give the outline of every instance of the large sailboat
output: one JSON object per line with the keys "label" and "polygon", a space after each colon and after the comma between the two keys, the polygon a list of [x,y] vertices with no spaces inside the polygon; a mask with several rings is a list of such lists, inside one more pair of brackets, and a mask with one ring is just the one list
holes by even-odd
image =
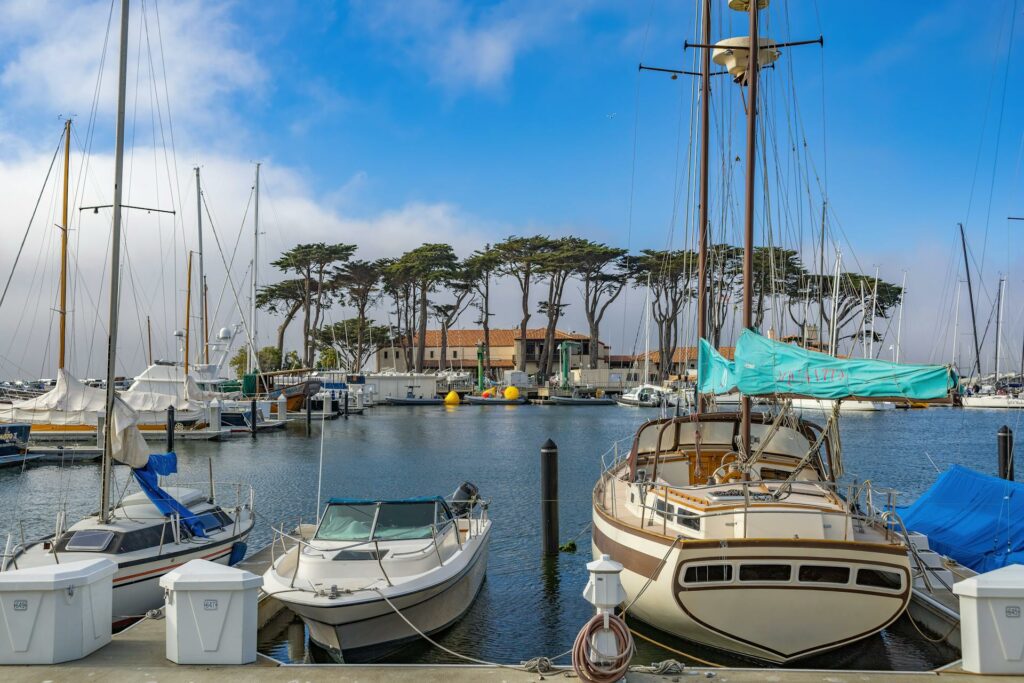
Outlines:
{"label": "large sailboat", "polygon": [[[106,385],[104,390],[103,451],[100,478],[100,504],[98,512],[66,527],[66,511],[59,511],[53,535],[11,547],[10,538],[0,565],[0,570],[47,566],[70,561],[106,557],[119,566],[113,581],[113,618],[116,623],[130,621],[163,604],[163,591],[159,585],[160,576],[193,559],[204,559],[229,565],[241,560],[246,551],[245,540],[255,524],[252,489],[239,484],[229,486],[236,494],[232,507],[216,503],[212,469],[208,490],[180,487],[161,488],[160,477],[175,474],[178,465],[174,453],[150,455],[138,426],[139,415],[115,391],[115,371],[118,334],[125,100],[129,0],[121,0],[120,48],[110,269],[111,267]],[[112,495],[114,462],[127,465],[142,491],[116,499]]]}
{"label": "large sailboat", "polygon": [[[840,359],[769,339],[753,331],[752,305],[754,212],[759,64],[776,60],[783,45],[758,37],[758,14],[768,1],[728,3],[749,13],[750,36],[711,44],[710,0],[704,1],[702,34],[702,141],[699,231],[697,334],[699,338],[698,383],[693,414],[649,421],[638,429],[629,452],[607,464],[592,494],[592,550],[596,558],[606,554],[621,563],[627,614],[673,635],[750,658],[775,663],[787,663],[862,639],[886,627],[904,613],[912,592],[907,538],[889,499],[883,502],[869,484],[841,486],[842,454],[838,428],[840,402],[846,399],[934,401],[948,399],[957,382],[953,369],[943,366],[906,366],[869,359]],[[707,340],[708,166],[710,67],[712,47],[717,61],[747,89],[746,208],[744,219],[743,326],[732,362],[719,355]],[[824,428],[797,417],[788,400],[795,398],[833,402]],[[713,394],[739,394],[738,412],[708,412]],[[771,401],[768,411],[751,412],[752,399]]]}

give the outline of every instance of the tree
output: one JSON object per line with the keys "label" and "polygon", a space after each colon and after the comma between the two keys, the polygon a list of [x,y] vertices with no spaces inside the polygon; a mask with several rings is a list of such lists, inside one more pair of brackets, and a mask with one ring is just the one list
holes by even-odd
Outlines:
{"label": "tree", "polygon": [[[789,301],[799,296],[800,286],[807,275],[797,251],[771,246],[754,247],[752,255],[753,280],[751,284],[753,297],[753,325],[755,329],[761,329],[768,309],[767,302],[773,297],[780,301]],[[742,270],[740,271],[736,286],[741,288],[743,283]]]}
{"label": "tree", "polygon": [[451,246],[446,244],[426,243],[406,253],[399,260],[400,267],[412,277],[416,302],[418,311],[416,315],[417,325],[416,353],[414,366],[416,372],[422,372],[425,358],[426,333],[429,305],[429,295],[455,268],[457,259]]}
{"label": "tree", "polygon": [[710,245],[708,252],[708,280],[707,284],[708,304],[707,330],[710,343],[716,348],[721,346],[721,337],[729,308],[732,304],[737,282],[742,274],[743,249],[726,244]]}
{"label": "tree", "polygon": [[[322,360],[325,367],[340,367],[349,371],[364,365],[378,348],[390,341],[390,331],[387,326],[375,325],[371,320],[352,318],[326,325],[317,331],[316,341],[323,354],[327,350],[331,351],[331,356],[322,355]],[[361,347],[355,342],[359,337],[365,342]]]}
{"label": "tree", "polygon": [[546,279],[548,286],[546,299],[539,302],[538,311],[546,316],[547,320],[538,371],[539,377],[546,378],[551,374],[552,363],[555,353],[555,339],[558,322],[567,304],[563,303],[564,288],[575,267],[577,254],[583,247],[585,240],[573,237],[565,237],[550,241],[537,263],[536,267],[539,278]]}
{"label": "tree", "polygon": [[531,283],[535,280],[538,262],[551,243],[550,238],[543,236],[521,237],[510,236],[492,248],[498,260],[496,270],[498,274],[509,276],[515,279],[520,288],[522,317],[519,327],[519,338],[523,341],[524,347],[517,360],[517,369],[525,372],[526,364],[525,346],[529,321],[531,316],[530,297]]}
{"label": "tree", "polygon": [[[283,352],[285,332],[304,302],[305,283],[298,279],[284,281],[261,287],[257,295],[257,307],[273,314],[284,314],[284,319],[277,329],[277,349],[279,358],[283,358]],[[280,368],[276,364],[271,368]]]}
{"label": "tree", "polygon": [[392,337],[398,341],[403,353],[406,369],[412,368],[412,355],[415,313],[414,301],[415,297],[415,283],[414,276],[407,264],[399,259],[386,259],[381,262],[382,272],[382,288],[385,294],[390,295],[394,307],[392,311],[395,317],[395,323]]}
{"label": "tree", "polygon": [[451,326],[455,324],[460,316],[472,303],[475,292],[473,278],[475,274],[463,263],[458,263],[445,277],[444,284],[455,299],[450,303],[432,305],[432,313],[441,326],[441,336],[439,370],[444,370],[447,357],[448,341],[448,333]]}
{"label": "tree", "polygon": [[[360,260],[354,260],[346,263],[336,270],[335,282],[343,294],[344,300],[355,309],[357,322],[356,329],[356,349],[355,358],[361,359],[366,356],[367,341],[363,337],[366,327],[368,309],[378,301],[382,294],[380,287],[386,262],[380,261],[371,262]],[[358,362],[351,370],[356,373],[362,372],[362,363]]]}
{"label": "tree", "polygon": [[482,327],[484,340],[483,355],[483,368],[485,375],[491,377],[490,348],[490,285],[492,277],[500,263],[500,258],[497,252],[488,244],[481,250],[475,251],[464,263],[464,276],[467,282],[472,284],[475,294],[473,298],[480,314],[479,323]]}
{"label": "tree", "polygon": [[636,285],[650,286],[651,298],[651,316],[657,325],[659,357],[659,375],[663,380],[668,377],[678,340],[677,321],[686,300],[695,297],[694,281],[696,274],[696,254],[688,250],[643,250],[632,262],[632,276]]}
{"label": "tree", "polygon": [[315,353],[315,345],[312,338],[312,331],[318,328],[323,310],[332,303],[334,291],[328,286],[330,277],[338,264],[349,260],[356,249],[355,245],[339,244],[318,243],[300,244],[287,251],[274,261],[273,265],[283,272],[291,272],[299,275],[303,286],[303,361],[307,367],[312,367]]}
{"label": "tree", "polygon": [[[259,368],[278,368],[281,364],[281,359],[278,349],[273,346],[267,346],[259,350],[258,354]],[[248,367],[249,346],[241,346],[228,363],[235,371],[236,377],[240,378],[244,376]]]}
{"label": "tree", "polygon": [[590,338],[589,347],[589,367],[596,368],[598,363],[599,339],[599,327],[607,309],[619,296],[628,280],[627,265],[625,261],[626,250],[587,240],[581,243],[575,256],[574,274],[581,280],[584,310],[588,324]]}

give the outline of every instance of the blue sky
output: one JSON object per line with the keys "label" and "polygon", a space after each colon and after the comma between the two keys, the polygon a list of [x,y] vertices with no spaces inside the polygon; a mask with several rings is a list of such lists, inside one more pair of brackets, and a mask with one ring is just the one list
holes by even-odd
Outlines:
{"label": "blue sky", "polygon": [[[253,160],[266,163],[266,259],[302,238],[356,242],[367,256],[410,248],[420,241],[450,239],[463,252],[515,232],[576,233],[634,249],[663,246],[673,224],[677,243],[685,240],[685,211],[673,211],[679,154],[686,155],[692,82],[636,72],[638,62],[677,68],[693,64],[680,45],[695,35],[695,2],[575,0],[352,2],[301,1],[265,3],[146,1],[147,24],[133,23],[130,85],[139,150],[132,181],[147,201],[170,201],[166,189],[178,182],[181,225],[140,227],[135,244],[162,236],[134,257],[141,273],[162,258],[179,279],[184,260],[168,251],[175,239],[191,244],[187,175],[194,164],[204,165],[213,214],[234,233],[242,222]],[[949,326],[955,223],[965,220],[991,294],[999,271],[1009,273],[1009,293],[1024,291],[1019,255],[1024,244],[1004,217],[1024,214],[1024,183],[1019,168],[1024,116],[1024,7],[1017,1],[861,2],[774,0],[763,22],[776,41],[825,37],[825,45],[789,49],[766,79],[769,112],[781,123],[788,110],[781,97],[794,87],[811,158],[822,177],[834,215],[830,221],[845,259],[897,281],[906,268],[916,312],[908,311],[908,343],[920,359],[937,359],[936,318]],[[0,174],[24,184],[7,190],[19,209],[0,219],[4,238],[20,238],[59,131],[58,115],[72,111],[85,129],[110,5],[105,1],[71,3],[0,0]],[[178,180],[146,180],[167,170],[157,128],[147,107],[147,56],[139,41],[150,30],[152,60],[163,59],[169,76],[155,79],[174,117]],[[101,171],[112,137],[112,53],[101,94],[93,151],[98,198],[110,182]],[[713,99],[732,119],[733,150],[743,150],[737,87],[720,78]],[[744,18],[715,0],[715,38],[745,34]],[[156,323],[164,334],[177,324],[176,282],[147,295],[169,311]],[[1019,345],[1024,318],[1011,306],[1006,343]],[[82,247],[81,261],[101,268],[103,251]],[[45,367],[45,362],[21,351],[15,367]],[[635,328],[636,312],[623,311],[615,324]],[[12,257],[5,248],[0,264],[6,277]],[[153,32],[159,11],[163,53]],[[103,291],[97,283],[81,310]],[[723,234],[736,236],[739,225],[729,224]],[[144,9],[135,1],[133,21]],[[516,322],[510,310],[501,323]]]}

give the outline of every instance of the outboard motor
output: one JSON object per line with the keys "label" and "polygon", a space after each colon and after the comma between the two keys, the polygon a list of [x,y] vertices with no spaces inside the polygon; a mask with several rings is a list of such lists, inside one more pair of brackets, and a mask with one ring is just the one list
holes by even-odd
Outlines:
{"label": "outboard motor", "polygon": [[479,490],[476,485],[465,480],[455,491],[451,497],[451,506],[453,514],[458,517],[468,514],[479,499]]}

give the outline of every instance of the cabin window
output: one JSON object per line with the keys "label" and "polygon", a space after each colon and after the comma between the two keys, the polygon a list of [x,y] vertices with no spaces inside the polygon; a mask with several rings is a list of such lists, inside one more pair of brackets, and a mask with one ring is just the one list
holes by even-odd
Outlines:
{"label": "cabin window", "polygon": [[656,499],[654,504],[655,512],[662,517],[670,518],[674,516],[675,511],[675,507],[661,499]]}
{"label": "cabin window", "polygon": [[405,540],[426,539],[432,537],[432,527],[435,517],[435,501],[427,502],[383,504],[380,509],[374,532],[374,538],[382,540]]}
{"label": "cabin window", "polygon": [[739,575],[740,581],[786,582],[790,580],[791,576],[791,566],[780,564],[745,564],[740,566]]}
{"label": "cabin window", "polygon": [[772,468],[761,468],[760,475],[762,480],[786,480],[790,476],[790,472]]}
{"label": "cabin window", "polygon": [[677,514],[677,523],[685,527],[699,531],[701,527],[701,519],[698,514],[685,509],[679,506]]}
{"label": "cabin window", "polygon": [[806,582],[844,584],[849,583],[850,573],[849,567],[814,565],[803,565],[799,568],[798,577],[800,582]]}
{"label": "cabin window", "polygon": [[884,570],[863,568],[858,570],[857,575],[857,585],[890,589],[899,589],[902,585],[902,575],[898,573]]}
{"label": "cabin window", "polygon": [[115,535],[113,532],[104,530],[79,530],[74,532],[65,545],[65,551],[85,551],[100,552],[106,549]]}
{"label": "cabin window", "polygon": [[375,503],[367,504],[332,504],[327,507],[315,536],[317,539],[335,541],[365,541],[369,540],[377,508]]}
{"label": "cabin window", "polygon": [[687,567],[684,575],[683,582],[688,584],[695,583],[728,582],[732,580],[732,566],[727,564],[716,564],[712,565],[707,565],[691,566]]}

